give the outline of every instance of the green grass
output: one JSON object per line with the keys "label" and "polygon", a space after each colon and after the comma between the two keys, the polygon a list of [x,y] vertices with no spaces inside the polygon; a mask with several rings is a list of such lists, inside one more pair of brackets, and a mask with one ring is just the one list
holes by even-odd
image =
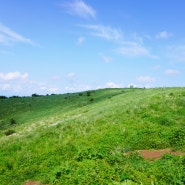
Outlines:
{"label": "green grass", "polygon": [[[171,148],[174,150],[180,150],[185,152],[185,88],[156,88],[154,89],[104,89],[87,92],[69,94],[34,97],[26,97],[6,99],[0,99],[0,184],[5,185],[9,184],[13,185],[22,184],[27,180],[38,180],[46,184],[151,184],[185,184],[185,157],[166,155],[159,160],[154,162],[146,161],[138,153],[127,156],[124,152],[142,149],[156,149]],[[12,124],[12,118],[16,122]],[[10,134],[6,134],[9,130]]]}

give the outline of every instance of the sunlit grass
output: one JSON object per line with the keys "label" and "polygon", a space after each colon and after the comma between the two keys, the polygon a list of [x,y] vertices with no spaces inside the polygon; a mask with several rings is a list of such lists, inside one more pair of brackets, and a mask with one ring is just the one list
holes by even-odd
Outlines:
{"label": "sunlit grass", "polygon": [[[0,148],[0,184],[20,184],[29,179],[38,180],[44,183],[52,184],[124,184],[127,182],[131,184],[152,184],[173,184],[177,181],[182,185],[184,181],[183,174],[184,157],[171,157],[163,159],[159,162],[149,163],[137,155],[131,156],[124,156],[125,152],[141,149],[156,149],[169,148],[185,151],[185,88],[160,88],[158,89],[104,89],[95,91],[61,95],[57,95],[38,97],[28,97],[12,99],[8,99],[0,101]],[[15,130],[14,134],[7,136],[3,133],[10,129]],[[164,160],[164,168],[169,168],[169,173],[161,168]],[[16,124],[9,124],[12,118],[16,120]],[[176,161],[172,166],[168,165]],[[178,174],[175,173],[178,167]],[[163,176],[160,175],[164,172]]]}

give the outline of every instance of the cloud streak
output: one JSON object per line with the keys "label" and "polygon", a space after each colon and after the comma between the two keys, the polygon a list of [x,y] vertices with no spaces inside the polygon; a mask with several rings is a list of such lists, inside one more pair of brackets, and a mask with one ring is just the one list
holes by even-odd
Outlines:
{"label": "cloud streak", "polygon": [[144,46],[143,45],[143,39],[135,34],[132,34],[132,39],[128,40],[124,39],[122,31],[119,29],[117,29],[107,26],[95,24],[89,24],[85,25],[77,25],[88,30],[90,30],[90,34],[93,36],[102,38],[107,40],[112,41],[122,46],[116,49],[116,52],[120,54],[125,56],[136,57],[141,56],[145,56],[157,59],[158,57],[154,55],[152,55],[148,49]]}
{"label": "cloud streak", "polygon": [[121,39],[122,39],[122,33],[119,29],[115,29],[111,27],[107,26],[99,25],[78,25],[81,27],[85,28],[89,30],[91,30],[91,34],[94,36],[109,40],[113,40],[117,41]]}
{"label": "cloud streak", "polygon": [[60,5],[65,8],[68,14],[75,15],[76,15],[83,18],[95,18],[96,16],[96,11],[90,6],[85,3],[83,2],[85,1],[79,0],[75,0],[71,2],[66,2]]}
{"label": "cloud streak", "polygon": [[176,75],[180,74],[180,71],[179,70],[169,69],[165,71],[165,74],[168,75]]}
{"label": "cloud streak", "polygon": [[26,43],[32,45],[38,45],[32,41],[32,40],[21,35],[15,32],[1,23],[0,24],[0,43],[6,44],[10,42],[19,42]]}
{"label": "cloud streak", "polygon": [[123,55],[132,56],[149,56],[150,54],[150,52],[144,47],[140,45],[136,44],[132,45],[130,45],[124,46],[118,49],[118,52]]}

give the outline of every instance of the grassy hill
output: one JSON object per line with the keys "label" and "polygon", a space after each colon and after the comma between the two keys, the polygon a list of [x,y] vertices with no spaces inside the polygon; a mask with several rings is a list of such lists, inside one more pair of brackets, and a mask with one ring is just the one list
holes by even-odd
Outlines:
{"label": "grassy hill", "polygon": [[114,184],[118,185],[125,184],[185,184],[185,157],[167,154],[157,161],[145,160],[139,153],[134,151],[146,149],[146,150],[170,148],[175,151],[178,150],[185,152],[185,88],[171,88],[137,89],[104,89],[93,91],[69,94],[32,97],[17,97],[5,99],[0,99],[0,184],[5,185],[9,184],[14,185],[24,184],[25,180],[37,180],[44,184]]}

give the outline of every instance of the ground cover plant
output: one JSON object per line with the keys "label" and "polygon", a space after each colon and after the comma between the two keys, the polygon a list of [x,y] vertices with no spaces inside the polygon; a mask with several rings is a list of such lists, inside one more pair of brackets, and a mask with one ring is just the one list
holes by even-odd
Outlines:
{"label": "ground cover plant", "polygon": [[[103,89],[92,91],[68,94],[26,97],[6,98],[0,99],[0,184],[4,185],[11,184],[13,185],[22,184],[27,181],[38,181],[44,184],[134,184],[185,184],[185,159],[184,155],[185,149],[185,88],[165,88],[143,89],[127,88],[129,89]],[[181,151],[181,155],[176,156],[171,153],[165,154],[157,160],[146,159],[138,152],[141,150],[159,150],[162,149],[169,149],[173,151]]]}

